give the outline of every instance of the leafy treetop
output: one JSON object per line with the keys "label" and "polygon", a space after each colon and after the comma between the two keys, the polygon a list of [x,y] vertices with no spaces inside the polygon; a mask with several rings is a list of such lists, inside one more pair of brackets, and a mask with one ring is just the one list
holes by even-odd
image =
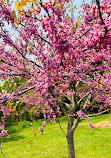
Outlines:
{"label": "leafy treetop", "polygon": [[[70,7],[71,0],[58,0],[50,1],[52,0],[45,1],[27,0],[15,1],[15,9],[11,8],[10,0],[6,2],[5,0],[0,2],[0,41],[1,39],[0,48],[0,78],[5,80],[10,78],[13,82],[15,77],[20,76],[27,79],[27,82],[18,87],[16,90],[10,92],[6,91],[2,91],[0,94],[0,110],[4,113],[1,122],[0,129],[4,129],[5,116],[10,114],[10,110],[4,103],[9,103],[15,99],[20,99],[26,103],[27,107],[30,104],[34,105],[34,110],[36,114],[41,108],[45,119],[48,118],[51,122],[55,123],[55,119],[63,112],[66,116],[70,127],[70,131],[74,131],[78,124],[81,120],[87,118],[87,109],[92,106],[94,107],[98,107],[100,111],[105,109],[111,105],[111,4],[110,0],[102,0],[101,3],[97,0],[92,4],[82,3],[83,10],[81,22],[75,21],[67,12],[71,6]],[[9,28],[12,28],[17,35],[16,41],[11,34]],[[75,115],[77,115],[77,122],[74,124],[73,120]],[[0,136],[6,135],[3,130]],[[26,93],[31,90],[33,90],[32,94]],[[46,122],[42,122],[44,127]],[[63,100],[67,98],[67,102]],[[24,99],[21,99],[22,94]],[[81,105],[82,100],[84,104]],[[6,28],[6,22],[8,25]],[[34,58],[31,57],[33,54]]]}

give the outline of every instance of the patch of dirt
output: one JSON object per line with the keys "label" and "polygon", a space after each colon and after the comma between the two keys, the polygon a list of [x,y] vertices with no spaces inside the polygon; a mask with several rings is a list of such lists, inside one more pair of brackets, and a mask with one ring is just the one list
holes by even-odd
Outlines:
{"label": "patch of dirt", "polygon": [[102,121],[97,123],[93,126],[98,127],[104,127],[111,128],[111,121]]}

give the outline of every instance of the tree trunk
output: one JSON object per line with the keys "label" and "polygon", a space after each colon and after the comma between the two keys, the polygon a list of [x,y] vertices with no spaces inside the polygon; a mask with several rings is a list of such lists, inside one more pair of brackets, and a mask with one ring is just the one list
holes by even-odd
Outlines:
{"label": "tree trunk", "polygon": [[74,132],[69,133],[68,131],[67,133],[67,140],[68,154],[68,158],[75,158],[74,144],[73,136]]}

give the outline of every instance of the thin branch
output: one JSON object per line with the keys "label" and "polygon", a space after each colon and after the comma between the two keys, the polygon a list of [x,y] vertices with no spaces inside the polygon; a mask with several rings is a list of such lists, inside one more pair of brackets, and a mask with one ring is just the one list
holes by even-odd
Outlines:
{"label": "thin branch", "polygon": [[71,103],[72,101],[72,99],[66,95],[64,95]]}
{"label": "thin branch", "polygon": [[[43,41],[47,43],[51,46],[53,46],[51,43],[38,34],[34,34],[36,35]],[[21,26],[26,27],[26,26],[21,23],[20,24]],[[27,28],[30,32],[31,30]]]}
{"label": "thin branch", "polygon": [[91,92],[92,91],[88,92],[76,103],[78,104],[87,96],[91,93]]}
{"label": "thin branch", "polygon": [[85,115],[85,117],[81,119],[80,118],[80,123],[82,120],[86,120],[86,117],[92,117],[100,115],[111,110],[110,108],[108,109],[107,109],[103,111],[96,114]]}
{"label": "thin branch", "polygon": [[106,25],[105,24],[103,20],[100,8],[100,2],[101,1],[97,0],[96,1],[98,7],[100,19],[101,19],[102,23],[102,24]]}
{"label": "thin branch", "polygon": [[[63,94],[65,98],[66,97],[70,102],[72,102],[71,98],[66,95]],[[61,93],[58,91],[54,91],[59,94]]]}
{"label": "thin branch", "polygon": [[26,17],[29,17],[33,19],[38,20],[38,18],[37,17],[33,17],[29,15],[25,14]]}
{"label": "thin branch", "polygon": [[74,42],[78,40],[79,39],[80,39],[85,35],[91,30],[91,28],[88,30],[80,36],[77,38],[76,38]]}
{"label": "thin branch", "polygon": [[42,6],[48,15],[51,20],[51,17],[47,8],[45,8],[42,4],[42,0],[40,0],[40,3],[39,3],[41,6],[41,8]]}
{"label": "thin branch", "polygon": [[80,121],[80,117],[77,117],[76,123],[72,126],[71,130],[74,131],[78,125]]}
{"label": "thin branch", "polygon": [[45,59],[47,58],[43,55],[45,54],[42,54],[36,47],[34,43],[34,48],[41,54],[44,59]]}
{"label": "thin branch", "polygon": [[[111,27],[110,29],[106,30],[108,29],[105,29],[105,33],[103,37],[100,37],[100,39],[101,39],[105,38],[108,32],[111,31]],[[96,48],[95,47],[97,43],[97,41],[92,47],[91,45],[89,49],[86,48],[82,50],[84,52],[92,48]],[[74,49],[75,49],[75,48],[74,47]]]}
{"label": "thin branch", "polygon": [[[35,85],[31,87],[26,89],[19,93],[14,95],[14,97],[17,96],[19,96],[29,91],[30,90],[34,89],[35,87],[36,89],[36,85]],[[6,102],[8,99],[4,99],[4,101],[2,103]],[[3,99],[1,98],[0,98],[1,101]]]}
{"label": "thin branch", "polygon": [[3,137],[1,137],[1,153],[3,153],[2,149],[3,141]]}
{"label": "thin branch", "polygon": [[[16,45],[12,42],[12,46],[13,46],[24,59],[28,60],[20,51]],[[34,62],[35,61],[29,60],[30,62],[37,66],[42,68],[42,67]],[[5,35],[6,35],[6,33],[3,29],[1,24],[0,22],[0,26]],[[11,38],[9,39],[12,41]]]}
{"label": "thin branch", "polygon": [[[19,50],[16,45],[15,47],[15,45],[16,44],[13,44],[14,48],[18,51],[19,55],[20,53],[21,55],[24,59],[28,60]],[[38,67],[41,67],[42,69],[42,67],[34,62],[35,61],[30,60],[29,61]]]}
{"label": "thin branch", "polygon": [[67,119],[68,117],[68,113],[63,105],[59,102],[58,103],[64,113],[66,117]]}
{"label": "thin branch", "polygon": [[26,99],[30,97],[31,96],[33,96],[36,92],[37,91],[34,92],[29,95],[24,99],[23,99],[21,103],[24,103]]}
{"label": "thin branch", "polygon": [[70,105],[68,103],[62,102],[60,103],[65,104],[70,110]]}
{"label": "thin branch", "polygon": [[72,102],[72,107],[75,108],[76,100],[76,98],[74,94],[74,89],[73,91],[72,97],[71,104]]}
{"label": "thin branch", "polygon": [[92,117],[97,116],[106,112],[110,111],[111,109],[107,109],[103,111],[96,114],[87,115],[87,117]]}
{"label": "thin branch", "polygon": [[83,109],[84,111],[87,105],[87,103],[90,99],[89,95],[85,102],[81,110],[83,111]]}
{"label": "thin branch", "polygon": [[41,40],[47,43],[51,46],[53,46],[50,42],[45,39],[38,34],[35,34],[39,37],[40,37]]}
{"label": "thin branch", "polygon": [[[25,73],[18,73],[18,74],[14,73],[11,74],[12,73],[4,74],[8,76],[22,76],[22,75],[25,75]],[[0,73],[0,75],[4,75],[3,73]],[[30,75],[30,73],[28,73]],[[6,72],[7,73],[7,72]]]}
{"label": "thin branch", "polygon": [[80,82],[78,80],[75,86],[76,90]]}
{"label": "thin branch", "polygon": [[2,62],[10,66],[14,66],[13,65],[9,63],[9,64],[2,59],[1,58],[1,62]]}
{"label": "thin branch", "polygon": [[6,158],[5,155],[2,149],[3,143],[3,137],[1,137],[1,154],[3,154],[4,156],[4,158]]}
{"label": "thin branch", "polygon": [[63,129],[62,128],[59,120],[58,119],[57,117],[56,119],[59,124],[60,128],[66,137],[67,139],[67,136]]}
{"label": "thin branch", "polygon": [[24,90],[16,95],[14,96],[18,96],[22,94],[27,92],[28,91],[33,89],[36,88],[36,85],[33,86]]}

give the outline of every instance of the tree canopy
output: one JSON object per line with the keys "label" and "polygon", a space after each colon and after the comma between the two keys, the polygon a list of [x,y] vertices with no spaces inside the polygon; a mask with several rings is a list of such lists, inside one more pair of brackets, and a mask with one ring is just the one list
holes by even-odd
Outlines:
{"label": "tree canopy", "polygon": [[[10,104],[11,100],[18,99],[26,103],[25,109],[30,104],[34,105],[34,112],[36,113],[42,109],[44,115],[44,119],[48,119],[55,124],[55,119],[63,112],[68,121],[68,130],[67,137],[73,132],[81,120],[87,119],[87,110],[91,107],[97,107],[100,112],[111,106],[111,4],[110,0],[93,1],[89,4],[83,2],[82,6],[83,10],[80,21],[75,21],[73,16],[69,12],[69,10],[74,11],[74,7],[71,6],[71,0],[58,0],[50,1],[52,0],[45,1],[27,0],[15,1],[15,9],[11,8],[10,0],[6,1],[5,0],[0,2],[0,55],[0,78],[5,80],[10,78],[13,82],[15,77],[20,76],[27,79],[27,82],[18,87],[15,91],[8,92],[3,90],[0,94],[0,107],[3,115],[0,128],[4,130],[4,124],[5,116],[10,114],[10,110],[4,103]],[[13,28],[13,32],[17,34],[17,38],[13,38],[14,34],[11,34],[9,28]],[[74,116],[77,115],[77,120],[74,124]],[[45,120],[41,129],[45,126],[46,122]],[[26,92],[33,90],[31,94]],[[2,131],[1,136],[5,135]],[[71,151],[69,151],[69,155],[71,155]],[[23,99],[21,100],[21,94]]]}

